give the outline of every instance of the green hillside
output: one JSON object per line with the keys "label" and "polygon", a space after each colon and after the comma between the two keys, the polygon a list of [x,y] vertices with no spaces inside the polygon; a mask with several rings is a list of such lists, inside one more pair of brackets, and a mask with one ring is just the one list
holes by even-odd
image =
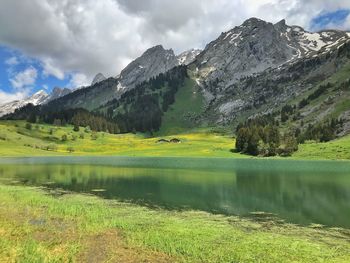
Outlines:
{"label": "green hillside", "polygon": [[196,121],[204,109],[204,99],[198,87],[193,79],[186,79],[184,86],[180,87],[175,96],[175,103],[170,106],[167,112],[165,112],[162,118],[162,124],[160,129],[159,134],[175,134],[187,131],[196,127],[199,125]]}
{"label": "green hillside", "polygon": [[310,91],[309,94],[304,94],[304,98],[315,92],[321,85],[325,85],[330,84],[330,87],[324,90],[319,96],[315,96],[315,98],[310,100],[308,105],[301,110],[301,114],[306,114],[306,119],[305,117],[306,122],[311,122],[317,120],[329,118],[333,117],[337,118],[341,117],[344,112],[350,110],[350,63],[343,67],[336,73],[331,77],[322,82]]}

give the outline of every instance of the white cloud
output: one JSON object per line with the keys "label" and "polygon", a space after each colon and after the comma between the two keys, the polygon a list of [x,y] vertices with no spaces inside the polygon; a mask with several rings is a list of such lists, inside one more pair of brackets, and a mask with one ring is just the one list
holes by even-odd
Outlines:
{"label": "white cloud", "polygon": [[161,44],[168,48],[173,48],[177,53],[193,47],[202,48],[210,41],[216,38],[220,33],[240,24],[249,17],[258,17],[268,21],[276,22],[286,17],[288,24],[297,24],[308,29],[311,19],[324,11],[332,11],[342,8],[350,8],[350,1],[344,0],[229,0],[176,0],[64,0],[1,0],[0,17],[0,44],[19,50],[28,56],[42,61],[44,77],[51,75],[61,79],[76,73],[82,74],[78,79],[75,75],[72,82],[90,83],[96,73],[101,72],[108,76],[116,76],[126,64],[141,54],[148,48],[157,44]]}
{"label": "white cloud", "polygon": [[19,64],[19,62],[17,58],[18,57],[12,56],[14,57],[11,57],[6,60],[5,59],[5,64],[12,67],[13,66],[15,66]]}
{"label": "white cloud", "polygon": [[37,71],[34,67],[30,66],[30,67],[21,72],[17,73],[14,77],[10,79],[10,82],[13,88],[18,90],[24,88],[29,87],[27,86],[31,86],[36,83],[35,82],[37,78]]}
{"label": "white cloud", "polygon": [[306,1],[300,0],[276,0],[274,1],[266,1],[265,4],[259,7],[256,12],[260,14],[261,18],[265,19],[269,21],[274,21],[279,20],[285,18],[289,24],[294,25],[298,25],[310,30],[311,23],[312,19],[316,17],[322,13],[329,12],[333,12],[340,9],[350,9],[350,1],[342,0],[310,0]]}
{"label": "white cloud", "polygon": [[345,21],[343,25],[343,28],[347,30],[350,30],[350,16],[349,14]]}
{"label": "white cloud", "polygon": [[43,72],[43,76],[46,77],[50,76],[50,75],[55,77],[58,79],[62,80],[65,78],[65,74],[63,70],[60,69],[60,68],[53,65],[54,62],[49,58],[45,58],[42,60]]}
{"label": "white cloud", "polygon": [[9,93],[4,91],[0,89],[0,105],[16,100],[20,100],[25,98],[28,96],[29,92],[29,90],[27,89],[23,89],[25,90],[18,91],[14,93]]}
{"label": "white cloud", "polygon": [[13,0],[2,0],[0,11],[0,43],[19,50],[29,56],[40,60],[43,64],[45,74],[55,76],[61,79],[73,72],[79,72],[92,79],[97,72],[101,72],[107,75],[116,75],[125,65],[125,58],[129,61],[141,53],[152,44],[138,33],[138,27],[143,19],[129,15],[122,11],[115,0],[52,0],[48,1],[36,0],[29,1]]}
{"label": "white cloud", "polygon": [[88,80],[87,76],[81,73],[76,73],[71,75],[71,79],[69,83],[69,87],[73,88],[73,89],[85,86],[87,86],[92,83]]}

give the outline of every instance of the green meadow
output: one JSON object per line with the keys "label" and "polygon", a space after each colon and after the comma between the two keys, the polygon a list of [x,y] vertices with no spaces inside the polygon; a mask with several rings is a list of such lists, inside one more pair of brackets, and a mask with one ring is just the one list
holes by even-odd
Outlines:
{"label": "green meadow", "polygon": [[[229,151],[234,148],[235,142],[234,138],[229,135],[223,135],[201,130],[178,134],[179,135],[150,137],[143,134],[126,134],[114,135],[106,133],[94,133],[90,131],[86,132],[82,127],[79,132],[74,132],[72,126],[58,127],[42,124],[32,125],[31,129],[26,129],[26,123],[22,121],[0,121],[0,156],[28,156],[73,155],[88,155],[92,156],[96,155],[141,156],[181,156],[204,157],[245,157],[239,154],[234,154]],[[161,139],[170,140],[174,138],[180,139],[181,143],[177,143],[157,142]]]}
{"label": "green meadow", "polygon": [[[26,122],[22,121],[0,121],[0,157],[41,156],[106,156],[110,155],[117,156],[181,157],[212,157],[235,158],[250,158],[252,157],[234,152],[235,140],[232,134],[227,134],[217,133],[210,129],[193,129],[189,131],[178,131],[172,135],[161,136],[160,133],[153,136],[149,136],[142,134],[126,134],[114,135],[102,132],[98,133],[93,133],[82,128],[77,132],[73,131],[73,126],[58,127],[44,124],[33,124],[30,130],[26,128]],[[350,135],[346,137],[326,143],[308,142],[299,146],[299,150],[288,158],[299,159],[311,159],[350,160]],[[164,139],[169,141],[174,138],[180,139],[180,143],[159,142],[159,140]],[[173,130],[170,126],[166,129]]]}
{"label": "green meadow", "polygon": [[0,262],[170,262],[350,262],[350,252],[349,231],[335,228],[327,229],[318,226],[306,227],[272,221],[254,221],[247,219],[214,215],[202,212],[176,212],[146,208],[126,203],[101,199],[91,196],[57,192],[53,191],[49,192],[36,188],[17,186],[5,186],[0,184]]}
{"label": "green meadow", "polygon": [[315,159],[315,160],[319,159],[340,160],[350,160],[350,135],[342,138],[332,141],[324,143],[308,142],[299,146],[299,150],[295,153],[294,153],[293,157],[297,159]]}

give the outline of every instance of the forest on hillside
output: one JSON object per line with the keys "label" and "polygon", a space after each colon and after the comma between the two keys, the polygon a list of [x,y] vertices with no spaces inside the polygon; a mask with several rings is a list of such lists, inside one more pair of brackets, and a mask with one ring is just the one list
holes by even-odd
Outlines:
{"label": "forest on hillside", "polygon": [[7,120],[26,120],[31,123],[43,123],[59,125],[71,124],[77,126],[89,127],[94,131],[103,131],[111,133],[144,132],[152,133],[159,130],[162,122],[162,116],[175,101],[176,92],[184,85],[185,80],[188,76],[186,66],[178,66],[167,72],[140,84],[135,88],[124,93],[119,99],[115,99],[100,107],[92,112],[82,108],[61,109],[57,110],[57,102],[53,101],[45,105],[40,105],[36,106],[29,104],[17,110],[13,113],[3,116],[2,119]]}

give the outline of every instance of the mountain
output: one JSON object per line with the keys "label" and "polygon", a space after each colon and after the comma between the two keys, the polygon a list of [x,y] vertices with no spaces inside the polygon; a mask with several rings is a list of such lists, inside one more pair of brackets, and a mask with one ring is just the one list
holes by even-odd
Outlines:
{"label": "mountain", "polygon": [[49,96],[44,90],[40,90],[31,96],[23,100],[18,100],[7,103],[0,106],[0,117],[10,113],[12,113],[17,109],[22,107],[30,103],[34,105],[38,105],[43,103]]}
{"label": "mountain", "polygon": [[[114,78],[109,78],[104,80],[98,81],[93,85],[76,90],[66,96],[51,102],[49,106],[57,109],[82,108],[92,111],[107,103],[112,100],[120,98],[124,93],[135,88],[138,85],[148,80],[168,71],[178,65],[178,61],[173,51],[164,49],[160,44],[147,50],[139,57],[130,63],[126,68],[122,70],[118,77]],[[98,74],[96,79],[100,79],[102,74]]]}
{"label": "mountain", "polygon": [[92,86],[102,81],[106,80],[106,78],[102,73],[98,73],[94,78],[91,84],[91,86]]}
{"label": "mountain", "polygon": [[10,113],[12,113],[17,109],[22,107],[28,104],[39,105],[45,104],[49,102],[69,94],[71,91],[70,89],[64,88],[55,87],[50,94],[48,94],[43,90],[41,90],[35,93],[31,96],[27,98],[26,99],[13,101],[2,105],[0,105],[0,117]]}
{"label": "mountain", "polygon": [[118,90],[122,91],[129,90],[133,88],[137,85],[154,77],[160,74],[168,71],[174,67],[178,65],[178,61],[172,49],[166,50],[160,44],[149,49],[141,55],[142,56],[131,62],[126,68],[122,70],[120,76],[120,80]]}
{"label": "mountain", "polygon": [[284,19],[275,25],[256,18],[251,18],[243,23],[241,26],[236,27],[229,31],[221,34],[219,38],[209,43],[201,54],[197,58],[195,63],[198,70],[198,74],[199,80],[208,83],[218,80],[218,88],[225,89],[231,85],[239,81],[242,77],[251,76],[262,72],[269,68],[276,68],[286,63],[290,64],[300,59],[316,56],[319,54],[326,53],[331,49],[342,44],[349,39],[350,35],[345,32],[331,30],[315,33],[311,33],[298,26],[287,26]]}
{"label": "mountain", "polygon": [[[151,78],[168,71],[172,68],[178,65],[178,61],[173,51],[171,50],[166,50],[160,45],[147,49],[141,56],[130,63],[121,73],[117,78],[110,78],[106,79],[101,73],[97,74],[94,79],[91,86],[81,88],[73,91],[68,89],[54,88],[53,92],[39,103],[34,105],[52,103],[57,106],[57,110],[63,108],[84,108],[88,110],[93,110],[113,99],[120,97],[125,92],[134,88],[139,84],[150,79]],[[16,109],[28,104],[30,100],[26,100],[20,101],[16,101],[0,106],[1,116],[12,112]]]}
{"label": "mountain", "polygon": [[[332,30],[311,33],[298,26],[289,26],[283,20],[276,24],[269,23],[258,19],[253,18],[245,21],[242,25],[222,34],[215,40],[208,44],[204,50],[189,67],[193,78],[201,89],[207,105],[202,114],[202,123],[208,123],[212,125],[236,125],[240,122],[260,114],[277,113],[285,106],[289,104],[296,108],[294,117],[295,121],[290,121],[289,127],[299,128],[303,125],[319,123],[331,118],[343,118],[345,121],[342,134],[350,132],[350,106],[348,102],[350,98],[349,90],[345,89],[349,76],[347,72],[350,65],[350,34],[344,31]],[[325,90],[313,100],[309,99],[310,94],[317,93],[330,82],[331,89]],[[309,101],[308,105],[298,108],[301,101]]]}
{"label": "mountain", "polygon": [[42,101],[44,102],[39,104],[47,103],[53,100],[57,99],[66,95],[72,92],[72,90],[65,88],[55,87],[45,101]]}
{"label": "mountain", "polygon": [[179,65],[188,65],[193,62],[196,58],[202,51],[203,50],[195,49],[191,49],[189,50],[184,52],[178,55],[177,58]]}
{"label": "mountain", "polygon": [[[281,127],[287,131],[299,129],[305,131],[309,125],[317,125],[335,118],[342,119],[342,126],[337,135],[350,134],[350,82],[349,78],[350,66],[350,34],[344,31],[330,30],[312,33],[298,26],[288,26],[284,20],[274,24],[253,17],[242,24],[222,34],[215,40],[209,43],[203,51],[191,50],[176,56],[172,50],[166,50],[161,46],[156,46],[147,50],[143,55],[129,64],[117,78],[110,78],[71,93],[47,104],[49,108],[58,110],[62,109],[83,108],[107,116],[122,124],[129,131],[134,129],[144,131],[149,127],[170,131],[177,125],[182,125],[183,130],[197,126],[226,126],[232,130],[241,122],[259,115],[271,114],[284,125]],[[288,118],[278,116],[288,108]],[[157,119],[146,118],[144,114],[157,116]],[[151,105],[146,105],[145,100]]]}

